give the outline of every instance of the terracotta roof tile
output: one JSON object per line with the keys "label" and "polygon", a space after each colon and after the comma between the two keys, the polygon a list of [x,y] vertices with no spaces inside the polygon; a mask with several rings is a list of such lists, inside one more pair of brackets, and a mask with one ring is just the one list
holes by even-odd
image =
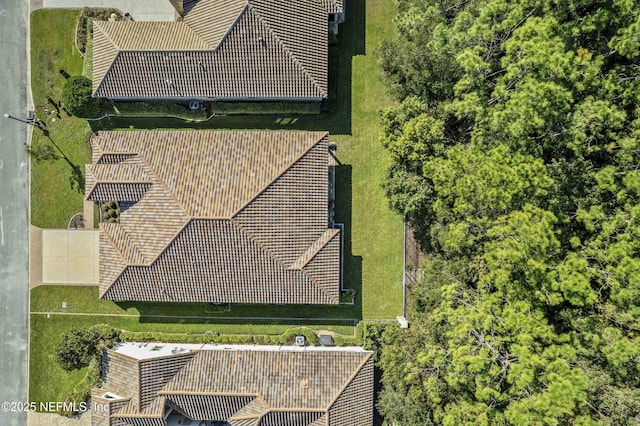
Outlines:
{"label": "terracotta roof tile", "polygon": [[[260,417],[268,411],[268,407],[264,401],[261,397],[255,397],[251,402],[228,418],[232,421],[233,426],[234,425],[233,421],[237,421],[243,424],[250,424],[252,425],[256,423]],[[243,423],[238,421],[244,419],[249,421]]]}
{"label": "terracotta roof tile", "polygon": [[327,13],[335,14],[344,12],[344,7],[343,0],[321,0],[321,2]]}
{"label": "terracotta roof tile", "polygon": [[245,12],[247,5],[247,0],[210,0],[196,2],[184,16],[184,20],[185,24],[194,30],[206,43],[209,49],[215,49],[240,17]]}
{"label": "terracotta roof tile", "polygon": [[[94,137],[93,146],[101,153],[93,157],[97,163],[88,167],[87,199],[105,201],[105,195],[112,195],[116,201],[131,200],[133,194],[141,194],[136,203],[121,212],[120,224],[102,224],[100,281],[102,298],[118,300],[258,303],[338,303],[340,259],[338,230],[328,230],[328,163],[328,135],[318,132],[217,131],[143,131],[139,132],[101,132]],[[101,191],[102,186],[109,187],[112,191]]]}
{"label": "terracotta roof tile", "polygon": [[327,97],[327,10],[321,0],[304,0],[296,2],[285,0],[203,0],[190,7],[182,22],[163,23],[157,22],[97,22],[94,26],[94,54],[93,87],[95,96],[122,99],[157,98],[239,99],[253,98],[264,99],[319,99]]}
{"label": "terracotta roof tile", "polygon": [[[261,425],[276,426],[363,426],[372,424],[373,394],[373,366],[372,353],[363,351],[280,351],[254,348],[250,350],[230,348],[226,349],[193,351],[181,354],[138,360],[118,355],[116,351],[108,350],[104,356],[106,376],[104,391],[117,391],[119,396],[127,398],[110,413],[111,422],[124,421],[131,424],[154,425],[157,419],[162,419],[167,406],[193,420],[225,420],[234,426]],[[139,381],[129,380],[129,389],[123,388],[127,376],[144,378]],[[104,420],[94,414],[93,419],[99,422]],[[140,407],[137,402],[149,401]]]}
{"label": "terracotta roof tile", "polygon": [[[359,352],[333,352],[247,351],[201,351],[158,393],[164,395],[179,393],[242,394],[260,395],[270,408],[306,410],[325,410],[341,388],[360,367],[370,354]],[[201,374],[208,371],[223,372],[223,374]]]}

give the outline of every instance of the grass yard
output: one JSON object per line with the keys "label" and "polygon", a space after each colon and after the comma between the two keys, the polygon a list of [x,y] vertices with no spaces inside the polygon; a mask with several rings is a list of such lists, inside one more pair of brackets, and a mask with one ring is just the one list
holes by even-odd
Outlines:
{"label": "grass yard", "polygon": [[[32,90],[37,117],[45,122],[48,136],[35,128],[32,140],[32,149],[36,149],[41,145],[50,145],[60,157],[53,161],[32,161],[31,190],[31,224],[44,228],[66,228],[70,219],[74,214],[82,211],[84,184],[84,164],[91,160],[91,152],[88,140],[91,130],[86,121],[75,117],[69,117],[62,109],[58,112],[49,99],[55,103],[59,100],[66,79],[60,73],[61,69],[71,75],[77,75],[82,72],[83,58],[74,46],[75,26],[80,10],[38,10],[31,14],[31,42]],[[52,112],[45,115],[45,108]]]}
{"label": "grass yard", "polygon": [[[286,305],[249,305],[233,304],[228,311],[226,306],[214,306],[207,304],[185,303],[142,303],[124,302],[116,303],[112,301],[98,299],[98,286],[79,286],[45,285],[31,289],[30,308],[31,312],[55,312],[78,313],[120,314],[150,316],[158,315],[215,317],[225,322],[225,318],[250,317],[295,318],[322,318],[333,319],[342,324],[352,324],[352,320],[359,318],[355,306],[342,305],[338,306]],[[62,308],[62,301],[66,302],[66,308]]]}

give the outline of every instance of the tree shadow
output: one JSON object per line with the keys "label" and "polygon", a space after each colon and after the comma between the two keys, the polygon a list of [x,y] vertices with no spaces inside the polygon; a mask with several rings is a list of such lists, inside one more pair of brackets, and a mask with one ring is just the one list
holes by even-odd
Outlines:
{"label": "tree shadow", "polygon": [[340,25],[337,45],[329,46],[328,71],[328,88],[329,96],[324,105],[325,112],[315,115],[249,115],[215,116],[204,122],[198,122],[175,118],[157,117],[139,117],[111,116],[98,120],[90,120],[89,123],[93,131],[120,129],[148,129],[171,128],[210,129],[260,129],[307,130],[328,131],[332,134],[352,135],[352,67],[353,57],[365,54],[366,4],[366,0],[350,0],[346,5],[346,20]]}
{"label": "tree shadow", "polygon": [[52,139],[48,132],[44,134],[49,140],[56,148],[61,155],[61,157],[69,166],[71,170],[70,171],[69,182],[71,189],[75,190],[80,193],[84,193],[85,187],[85,180],[84,171],[77,165],[72,162],[62,150],[58,144]]}

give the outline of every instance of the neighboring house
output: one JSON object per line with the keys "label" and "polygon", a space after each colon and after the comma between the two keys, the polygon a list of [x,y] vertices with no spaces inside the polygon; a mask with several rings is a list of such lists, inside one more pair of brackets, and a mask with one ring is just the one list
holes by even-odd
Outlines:
{"label": "neighboring house", "polygon": [[260,346],[233,346],[168,344],[158,343],[125,343],[113,350],[107,350],[103,357],[103,387],[92,390],[92,426],[146,425],[239,426],[371,426],[373,422],[373,353],[356,347],[345,348]]}
{"label": "neighboring house", "polygon": [[199,1],[173,2],[182,17],[176,22],[93,21],[93,96],[115,100],[159,100],[182,101],[192,100],[233,101],[320,101],[328,97],[328,44],[327,21],[339,22],[343,17],[342,0],[200,0]]}
{"label": "neighboring house", "polygon": [[341,230],[333,228],[330,194],[328,134],[323,132],[238,131],[202,131],[100,131],[92,137],[93,163],[86,167],[86,199],[99,202],[119,201],[121,209],[119,223],[100,223],[99,274],[100,298],[109,300],[230,303],[339,304],[341,259]]}

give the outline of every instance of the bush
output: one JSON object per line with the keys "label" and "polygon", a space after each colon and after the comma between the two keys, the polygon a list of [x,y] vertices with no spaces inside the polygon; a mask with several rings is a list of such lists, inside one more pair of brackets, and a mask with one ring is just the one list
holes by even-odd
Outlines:
{"label": "bush", "polygon": [[91,96],[92,90],[92,82],[89,78],[82,76],[73,76],[68,79],[63,88],[62,95],[62,101],[66,109],[73,115],[84,118],[96,116],[100,110],[100,100]]}
{"label": "bush", "polygon": [[170,117],[174,117],[189,120],[201,121],[207,119],[207,112],[203,110],[192,111],[185,105],[181,103],[177,103],[158,101],[137,102],[135,101],[124,101],[120,102],[112,102],[106,105],[112,107],[104,109],[115,115],[119,115],[133,117],[141,116]]}
{"label": "bush", "polygon": [[63,334],[61,342],[58,346],[57,353],[58,362],[64,370],[69,371],[87,366],[94,359],[99,359],[104,348],[113,346],[119,339],[119,332],[108,325],[97,325],[88,329],[73,329],[69,330]]}
{"label": "bush", "polygon": [[318,115],[321,111],[321,102],[282,102],[213,102],[211,107],[212,111],[217,114],[236,115]]}
{"label": "bush", "polygon": [[317,342],[317,337],[313,330],[303,327],[299,327],[301,328],[297,328],[287,329],[282,335],[282,343],[290,343],[294,341],[296,335],[302,335],[306,337],[306,342],[310,345],[315,345]]}
{"label": "bush", "polygon": [[118,9],[110,8],[90,8],[84,7],[77,26],[76,41],[78,48],[82,53],[86,53],[86,46],[90,37],[89,37],[92,32],[92,18],[105,21],[109,19],[114,12],[118,20],[122,19],[122,14]]}
{"label": "bush", "polygon": [[101,381],[101,363],[98,358],[94,358],[90,361],[88,371],[86,375],[73,389],[69,395],[65,400],[65,405],[57,412],[63,416],[72,416],[83,410],[82,409],[82,403],[86,402],[90,396],[92,387],[100,385]]}

